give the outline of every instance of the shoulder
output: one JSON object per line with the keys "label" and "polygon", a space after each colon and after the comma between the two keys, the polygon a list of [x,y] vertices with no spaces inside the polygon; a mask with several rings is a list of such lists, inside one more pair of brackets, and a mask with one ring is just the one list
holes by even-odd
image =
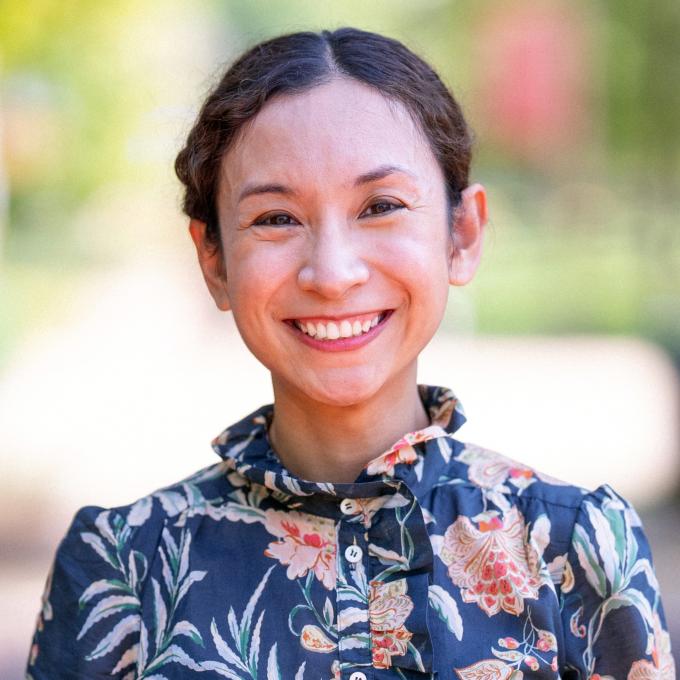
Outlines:
{"label": "shoulder", "polygon": [[[112,507],[87,506],[79,509],[58,548],[48,577],[28,664],[28,678],[54,677],[54,667],[62,670],[60,677],[85,677],[85,666],[89,677],[115,674],[135,657],[142,626],[142,599],[152,562],[162,542],[165,548],[164,560],[168,554],[175,561],[185,558],[178,553],[177,545],[189,545],[181,541],[177,542],[171,534],[176,528],[182,536],[189,517],[223,512],[224,499],[240,482],[237,475],[223,462],[205,468],[175,484],[157,490],[127,505]],[[113,670],[109,654],[122,648],[125,643],[128,647]]]}
{"label": "shoulder", "polygon": [[160,534],[166,525],[183,526],[189,517],[197,515],[213,515],[220,512],[228,494],[243,484],[243,478],[231,469],[224,460],[202,469],[175,483],[158,489],[128,504],[108,508],[94,505],[82,507],[77,512],[62,543],[86,544],[104,557],[104,553],[112,549],[134,549],[144,553],[154,549],[158,543]]}
{"label": "shoulder", "polygon": [[592,490],[563,481],[491,449],[472,443],[455,442],[452,472],[486,508],[490,507],[504,514],[515,508],[527,523],[532,523],[543,517],[549,521],[551,528],[551,542],[565,550],[576,540],[581,527],[588,526],[590,531],[603,518],[616,525],[641,528],[641,522],[632,504],[607,484],[603,484]]}
{"label": "shoulder", "polygon": [[456,453],[453,458],[457,464],[455,473],[473,486],[486,493],[496,493],[504,495],[509,499],[521,497],[543,501],[547,504],[575,511],[580,507],[589,490],[561,480],[519,461],[477,444],[457,442]]}

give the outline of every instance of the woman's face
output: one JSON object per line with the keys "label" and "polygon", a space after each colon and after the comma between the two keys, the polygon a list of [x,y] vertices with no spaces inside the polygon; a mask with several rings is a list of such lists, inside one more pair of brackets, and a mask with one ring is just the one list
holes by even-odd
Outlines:
{"label": "woman's face", "polygon": [[[339,78],[303,93],[272,99],[242,131],[223,159],[218,195],[218,209],[224,253],[224,275],[219,274],[218,263],[198,251],[208,284],[220,309],[231,309],[244,341],[255,356],[271,371],[275,389],[339,407],[363,402],[393,380],[414,375],[417,356],[434,334],[445,312],[449,283],[465,283],[473,275],[479,255],[467,240],[462,245],[463,258],[453,253],[442,172],[429,146],[401,104],[387,101],[381,94],[351,79]],[[476,186],[467,191],[465,201],[484,213],[483,188]],[[192,222],[192,235],[199,248],[203,224]],[[477,236],[481,246],[482,213]]]}

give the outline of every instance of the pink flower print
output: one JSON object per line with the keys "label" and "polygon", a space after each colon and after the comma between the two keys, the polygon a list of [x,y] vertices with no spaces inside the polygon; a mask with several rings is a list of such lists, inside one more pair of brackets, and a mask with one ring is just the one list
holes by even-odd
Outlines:
{"label": "pink flower print", "polygon": [[328,590],[333,590],[336,583],[336,568],[335,525],[332,520],[295,511],[285,512],[274,510],[266,510],[264,520],[266,530],[280,539],[270,543],[265,551],[266,556],[276,558],[282,565],[289,565],[286,574],[290,580],[305,576],[310,569]]}
{"label": "pink flower print", "polygon": [[538,640],[536,643],[536,648],[542,652],[557,651],[557,641],[555,635],[549,631],[543,630],[538,630]]}
{"label": "pink flower print", "polygon": [[532,671],[538,671],[539,667],[539,665],[538,660],[534,657],[530,656],[526,656],[524,659],[524,663],[526,663]]}
{"label": "pink flower print", "polygon": [[404,624],[414,606],[410,597],[406,594],[407,584],[405,578],[388,583],[374,581],[370,581],[369,614],[373,666],[377,668],[386,669],[391,667],[391,656],[404,656],[408,649],[408,644],[413,634],[405,628]]}
{"label": "pink flower print", "polygon": [[392,631],[384,631],[371,634],[372,656],[372,663],[375,668],[384,669],[390,668],[392,663],[391,660],[392,656],[401,656],[405,655],[408,649],[408,643],[413,634],[403,627]]}
{"label": "pink flower print", "polygon": [[366,472],[370,475],[374,475],[381,474],[391,476],[394,474],[394,467],[400,463],[412,463],[417,460],[418,455],[413,447],[414,444],[421,443],[440,436],[446,436],[445,430],[438,425],[433,425],[423,429],[407,433],[386,451],[381,454],[369,462],[366,466]]}
{"label": "pink flower print", "polygon": [[518,649],[519,645],[519,641],[512,637],[499,638],[498,644],[500,647],[512,650]]}
{"label": "pink flower print", "polygon": [[440,557],[448,567],[448,573],[454,584],[460,588],[464,602],[475,602],[489,617],[503,611],[517,616],[524,611],[524,599],[536,599],[542,583],[538,568],[540,560],[531,544],[525,539],[527,533],[522,515],[513,507],[503,518],[496,517],[483,521],[476,528],[469,518],[461,516],[446,530]]}

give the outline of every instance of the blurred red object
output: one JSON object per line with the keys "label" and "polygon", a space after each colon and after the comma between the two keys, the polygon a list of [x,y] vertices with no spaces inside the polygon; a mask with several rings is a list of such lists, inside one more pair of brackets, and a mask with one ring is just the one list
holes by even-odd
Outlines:
{"label": "blurred red object", "polygon": [[592,85],[593,73],[587,15],[562,2],[537,3],[523,1],[496,5],[485,14],[478,31],[479,107],[485,136],[505,150],[528,161],[545,162],[557,151],[566,151],[583,141],[590,117],[589,92]]}

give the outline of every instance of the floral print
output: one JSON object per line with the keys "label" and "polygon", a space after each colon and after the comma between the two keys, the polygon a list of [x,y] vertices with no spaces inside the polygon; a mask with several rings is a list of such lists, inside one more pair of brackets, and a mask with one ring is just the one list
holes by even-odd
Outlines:
{"label": "floral print", "polygon": [[47,584],[26,667],[28,680],[105,677],[120,680],[173,680],[197,677],[237,680],[346,680],[354,674],[380,680],[432,680],[436,677],[468,680],[579,677],[591,680],[675,678],[675,670],[658,587],[646,538],[635,509],[606,485],[591,492],[564,483],[482,447],[458,441],[453,435],[466,420],[459,402],[447,388],[420,386],[420,396],[431,418],[428,428],[404,434],[395,444],[369,462],[353,484],[314,483],[289,474],[271,447],[267,434],[276,410],[267,404],[221,433],[211,443],[222,461],[120,509],[81,508],[59,546]]}
{"label": "floral print", "polygon": [[277,560],[284,565],[289,565],[286,574],[290,580],[305,576],[309,570],[330,590],[334,588],[336,579],[335,568],[335,538],[334,523],[324,518],[293,511],[285,512],[268,510],[265,514],[264,524],[269,532],[281,540],[269,544],[264,554]]}
{"label": "floral print", "polygon": [[452,581],[461,588],[462,597],[465,602],[475,602],[489,617],[503,611],[517,616],[523,612],[525,599],[537,599],[542,580],[536,569],[537,558],[529,559],[527,554],[535,549],[526,542],[526,531],[524,521],[517,508],[513,508],[502,518],[496,515],[481,519],[476,526],[466,517],[460,517],[448,527],[444,537],[444,544],[440,557],[447,566]]}
{"label": "floral print", "polygon": [[393,476],[395,467],[399,463],[412,463],[416,461],[418,456],[414,448],[414,445],[444,434],[442,428],[436,425],[434,425],[420,431],[408,433],[398,441],[389,449],[367,465],[366,470],[369,475],[383,474]]}
{"label": "floral print", "polygon": [[390,583],[378,582],[370,582],[369,614],[370,622],[373,666],[377,668],[389,668],[391,664],[391,656],[404,656],[408,650],[408,643],[413,635],[403,626],[414,606],[412,600],[407,594],[407,584],[404,578]]}

